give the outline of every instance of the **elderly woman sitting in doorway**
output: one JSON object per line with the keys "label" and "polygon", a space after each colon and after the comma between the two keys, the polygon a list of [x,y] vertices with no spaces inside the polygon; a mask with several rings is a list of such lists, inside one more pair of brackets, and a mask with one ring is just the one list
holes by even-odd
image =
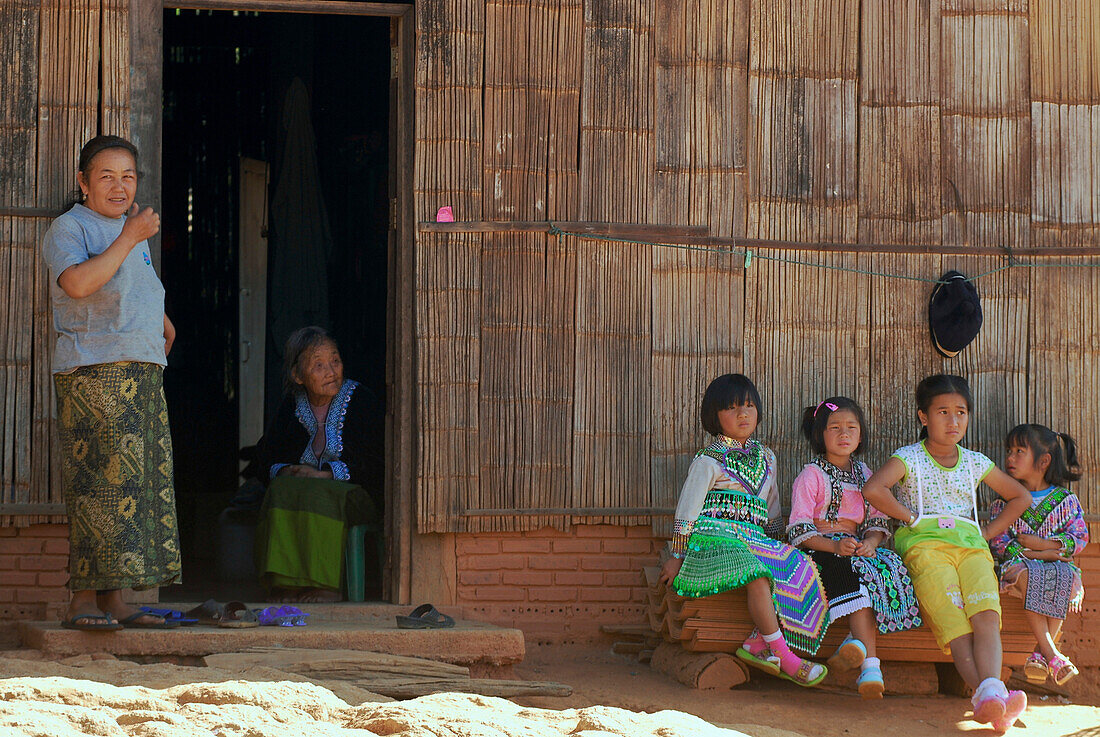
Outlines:
{"label": "elderly woman sitting in doorway", "polygon": [[285,395],[257,448],[257,460],[268,481],[256,542],[256,559],[261,579],[275,600],[304,602],[339,601],[347,530],[352,526],[376,522],[381,512],[381,484],[384,452],[384,414],[378,401],[366,387],[344,377],[342,360],[336,342],[322,328],[310,326],[297,330],[287,340],[284,363]]}

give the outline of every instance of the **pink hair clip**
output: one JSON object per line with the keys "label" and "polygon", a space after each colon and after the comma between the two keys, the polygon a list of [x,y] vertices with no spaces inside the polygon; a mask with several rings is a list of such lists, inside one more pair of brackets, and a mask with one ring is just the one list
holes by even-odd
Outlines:
{"label": "pink hair clip", "polygon": [[822,406],[826,406],[829,410],[834,412],[838,410],[838,405],[828,402],[823,401],[817,405],[814,411],[815,418]]}

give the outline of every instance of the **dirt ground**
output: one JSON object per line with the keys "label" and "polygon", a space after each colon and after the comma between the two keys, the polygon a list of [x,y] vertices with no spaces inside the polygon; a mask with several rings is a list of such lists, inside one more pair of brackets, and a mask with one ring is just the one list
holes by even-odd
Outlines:
{"label": "dirt ground", "polygon": [[[946,734],[992,735],[996,732],[969,719],[969,699],[946,696],[916,697],[889,696],[878,702],[863,701],[852,692],[835,689],[806,689],[764,674],[737,688],[723,692],[695,690],[682,685],[627,656],[614,655],[606,648],[571,646],[567,648],[530,647],[523,663],[515,667],[520,678],[566,682],[574,687],[573,696],[564,698],[533,697],[513,700],[526,705],[548,708],[579,708],[597,704],[647,712],[670,709],[686,712],[718,726],[735,729],[753,737],[939,737]],[[1008,735],[1027,737],[1100,737],[1100,699],[1093,699],[1091,704],[1076,703],[1063,697],[1029,694],[1029,709]],[[1081,679],[1097,679],[1095,670],[1080,675]],[[890,677],[888,663],[883,672],[887,681]]]}
{"label": "dirt ground", "polygon": [[[569,697],[531,697],[506,700],[458,694],[443,694],[397,703],[361,690],[344,681],[313,683],[303,676],[263,667],[238,672],[165,664],[141,665],[105,655],[85,655],[54,662],[33,651],[0,653],[0,734],[28,737],[195,737],[214,734],[220,737],[343,737],[349,735],[464,737],[700,737],[743,734],[752,737],[926,737],[963,733],[992,736],[993,731],[968,719],[969,701],[958,697],[893,697],[866,703],[853,693],[836,689],[805,689],[763,675],[736,689],[721,692],[692,690],[630,657],[612,654],[606,645],[529,647],[525,661],[516,667],[516,677],[571,684],[575,692]],[[1035,737],[1100,737],[1100,706],[1035,695],[1023,721],[1008,734]],[[1096,669],[1082,675],[1091,694],[1100,693]]]}

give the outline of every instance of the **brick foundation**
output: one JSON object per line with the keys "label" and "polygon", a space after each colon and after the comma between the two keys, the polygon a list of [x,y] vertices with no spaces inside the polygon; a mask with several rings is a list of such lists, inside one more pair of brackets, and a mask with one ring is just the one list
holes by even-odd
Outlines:
{"label": "brick foundation", "polygon": [[456,602],[464,616],[521,629],[532,643],[557,643],[582,642],[598,638],[600,624],[645,623],[646,588],[641,568],[655,564],[665,540],[654,538],[650,526],[576,525],[567,533],[548,528],[539,531],[459,534],[456,538],[457,576]]}
{"label": "brick foundation", "polygon": [[67,572],[69,545],[67,524],[43,524],[26,527],[0,527],[0,647],[9,648],[18,646],[18,636],[16,628],[7,625],[13,621],[59,619],[68,602],[69,593],[66,587],[69,577]]}

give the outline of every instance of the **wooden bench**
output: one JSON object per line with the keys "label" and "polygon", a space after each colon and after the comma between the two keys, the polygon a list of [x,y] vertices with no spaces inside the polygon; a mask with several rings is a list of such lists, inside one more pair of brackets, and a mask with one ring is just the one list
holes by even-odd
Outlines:
{"label": "wooden bench", "polygon": [[[677,642],[688,651],[734,653],[754,627],[748,613],[745,591],[740,589],[702,598],[694,599],[679,596],[657,581],[659,569],[655,567],[643,568],[648,588],[647,612],[651,628],[670,642]],[[878,656],[882,661],[951,663],[951,656],[938,647],[928,625],[913,630],[879,635],[877,642]],[[1001,634],[1005,666],[1022,666],[1035,644],[1018,599],[1013,599],[1003,607]],[[818,660],[832,653],[839,645],[847,632],[847,626],[830,627],[819,654]]]}

